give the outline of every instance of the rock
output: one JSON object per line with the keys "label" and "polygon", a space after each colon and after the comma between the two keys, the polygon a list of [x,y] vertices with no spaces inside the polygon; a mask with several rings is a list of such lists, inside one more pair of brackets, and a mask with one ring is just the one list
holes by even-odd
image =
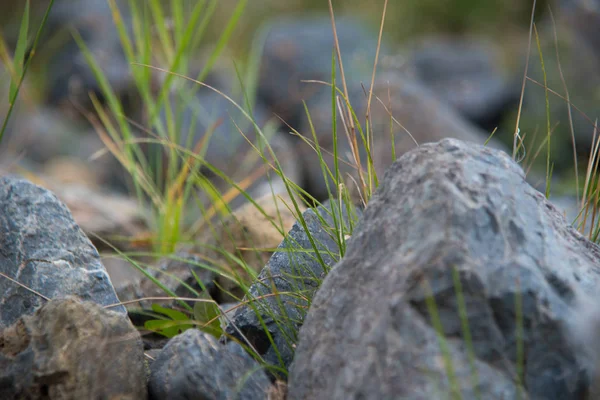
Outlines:
{"label": "rock", "polygon": [[183,333],[170,340],[151,366],[151,374],[148,386],[151,399],[171,399],[175,400],[195,398],[224,400],[229,399],[265,399],[271,384],[264,371],[260,369],[258,363],[253,359],[237,344],[231,343],[226,346],[220,345],[214,337],[195,329],[188,329]]}
{"label": "rock", "polygon": [[[14,324],[21,317],[32,313],[43,301],[42,296],[51,299],[68,295],[72,295],[104,305],[116,304],[118,300],[105,268],[101,263],[97,250],[75,222],[65,205],[52,193],[27,181],[10,177],[2,177],[0,183],[0,272],[7,276],[0,279],[0,328]],[[124,307],[115,307],[115,311],[126,312]]]}
{"label": "rock", "polygon": [[[297,332],[303,321],[308,303],[328,270],[339,260],[341,250],[339,246],[340,241],[335,236],[333,214],[339,225],[341,221],[339,207],[329,203],[314,209],[310,209],[302,214],[311,237],[306,233],[300,221],[296,222],[249,290],[249,294],[244,298],[243,302],[251,302],[237,309],[226,329],[223,341],[234,338],[245,345],[250,343],[266,363],[287,369],[293,358]],[[344,209],[344,232],[350,235],[352,227],[361,213],[358,209],[349,211]],[[261,318],[273,340],[272,344],[262,325]],[[317,255],[310,239],[319,250]]]}
{"label": "rock", "polygon": [[[221,253],[213,252],[212,258],[220,261],[216,266],[222,273],[217,276],[216,282],[223,291],[220,296],[221,301],[234,300],[243,297],[242,285],[250,285],[266,264],[276,249],[297,220],[294,205],[289,196],[285,194],[273,199],[273,195],[267,195],[255,200],[260,208],[250,203],[244,205],[234,212],[231,218],[224,220],[218,233],[206,242],[218,247],[243,261],[250,270],[245,270],[235,261]],[[300,212],[304,212],[306,208],[302,202],[295,200]],[[230,299],[231,295],[235,299]]]}
{"label": "rock", "polygon": [[[311,102],[313,98],[322,96],[323,87],[326,93],[332,92],[329,88],[320,84],[303,82],[301,80],[316,80],[330,82],[332,70],[332,52],[334,48],[333,28],[329,16],[316,16],[308,14],[289,17],[280,17],[266,25],[262,59],[259,76],[258,93],[259,99],[288,124],[297,129],[305,116],[302,100]],[[345,72],[348,79],[369,76],[372,71],[375,59],[378,38],[376,32],[371,30],[361,21],[354,18],[345,17],[336,19],[336,29]],[[381,52],[385,53],[385,43]],[[336,67],[338,78],[340,69]]]}
{"label": "rock", "polygon": [[[47,103],[53,106],[61,106],[65,111],[72,110],[71,101],[90,110],[95,109],[89,98],[89,92],[93,92],[101,102],[105,102],[103,91],[82,51],[68,29],[73,28],[78,32],[101,69],[112,89],[124,104],[126,110],[136,102],[126,103],[133,94],[134,81],[130,73],[129,63],[122,48],[119,33],[115,26],[109,3],[103,0],[83,0],[81,1],[62,1],[54,4],[45,29],[44,42],[39,46],[44,50],[40,61],[45,63],[49,85]],[[131,22],[126,9],[118,4],[123,2],[115,2],[120,10],[122,19],[127,29],[131,29]]]}
{"label": "rock", "polygon": [[[483,145],[490,136],[459,115],[449,106],[441,102],[424,86],[414,82],[395,71],[382,71],[375,80],[370,119],[372,126],[371,133],[373,142],[371,150],[375,171],[380,179],[388,166],[394,161],[393,149],[397,157],[423,144],[447,138],[454,138]],[[322,102],[308,105],[313,124],[328,167],[333,171],[334,167],[333,148],[331,100],[323,98]],[[351,154],[351,146],[344,131],[343,122],[337,111],[337,119],[339,164],[341,176],[348,187],[356,193],[356,182],[360,183],[357,167]],[[310,189],[319,198],[326,198],[328,194],[317,153],[307,145],[301,145],[299,151],[306,170]],[[363,93],[360,85],[356,84],[349,87],[352,107],[366,133],[365,118],[368,100]],[[366,181],[367,156],[360,134],[357,130],[361,162]],[[492,137],[487,145],[503,150],[507,148]],[[300,132],[305,135],[310,135],[310,126],[304,125]],[[394,122],[390,120],[390,111],[394,118]],[[392,146],[392,134],[394,139],[394,146]],[[335,187],[330,179],[330,186]],[[350,175],[354,180],[348,179]]]}
{"label": "rock", "polygon": [[599,269],[600,249],[577,232],[543,196],[526,183],[522,169],[502,152],[456,140],[446,139],[406,153],[390,167],[349,242],[344,257],[326,277],[316,295],[300,332],[296,353],[289,377],[288,399],[340,399],[375,398],[430,399],[446,394],[465,399],[486,398],[585,399],[590,377],[586,367],[590,356],[572,342],[569,329],[578,310],[574,299],[581,295],[592,296],[600,283]]}
{"label": "rock", "polygon": [[518,108],[520,98],[522,76],[512,76],[501,68],[502,58],[501,49],[491,41],[476,38],[440,37],[433,36],[420,39],[411,48],[407,67],[416,79],[433,92],[442,102],[451,106],[464,117],[487,132],[492,132],[503,120],[508,113]]}
{"label": "rock", "polygon": [[[249,285],[267,262],[274,249],[280,244],[284,237],[284,233],[288,232],[296,221],[294,214],[289,210],[294,208],[289,196],[281,195],[274,201],[272,194],[255,200],[266,216],[253,204],[247,203],[228,216],[203,229],[196,241],[197,245],[184,245],[171,257],[166,258],[159,262],[158,269],[149,270],[150,275],[157,279],[166,287],[180,297],[195,298],[202,290],[193,273],[197,275],[208,290],[211,297],[220,303],[231,301],[243,297],[242,285]],[[140,280],[123,287],[117,292],[122,302],[146,297],[163,297],[168,295],[151,280],[145,277]],[[170,304],[173,302],[139,302],[142,308],[149,308],[152,303]],[[245,262],[248,270],[243,269],[237,260]],[[300,209],[304,210],[303,203],[299,203]],[[139,304],[133,304],[132,308],[137,308]],[[190,290],[186,285],[192,288],[196,293]]]}
{"label": "rock", "polygon": [[71,212],[75,221],[90,238],[97,248],[109,248],[105,241],[118,248],[126,249],[134,247],[126,241],[131,241],[148,233],[148,216],[141,204],[134,199],[118,194],[114,194],[96,189],[88,188],[82,185],[72,184],[63,184],[50,180],[45,180],[39,184],[52,190]]}
{"label": "rock", "polygon": [[135,400],[147,398],[147,392],[143,350],[138,333],[124,314],[107,310],[91,302],[82,302],[72,296],[61,299],[55,299],[45,304],[32,315],[24,316],[12,326],[0,332],[0,397],[4,399],[14,398],[27,399],[128,399]]}

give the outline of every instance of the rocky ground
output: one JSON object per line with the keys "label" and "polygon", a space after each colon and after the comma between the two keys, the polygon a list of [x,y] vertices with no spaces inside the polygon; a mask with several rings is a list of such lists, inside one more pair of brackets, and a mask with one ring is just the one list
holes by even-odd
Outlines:
{"label": "rocky ground", "polygon": [[[73,109],[73,103],[90,110],[85,93],[101,93],[77,46],[66,43],[47,67],[48,96],[33,104],[20,98],[0,152],[0,398],[5,399],[438,399],[593,399],[600,396],[600,316],[597,312],[600,248],[572,225],[579,208],[575,196],[544,197],[545,175],[512,160],[512,118],[521,98],[522,70],[507,68],[505,49],[490,41],[464,36],[429,36],[400,47],[384,40],[371,106],[373,163],[380,183],[367,205],[356,183],[360,181],[342,115],[336,111],[340,170],[351,195],[352,206],[328,195],[338,189],[324,177],[317,152],[302,138],[316,137],[326,165],[333,168],[331,88],[314,82],[331,80],[331,20],[310,15],[276,19],[265,32],[254,113],[259,125],[272,127],[268,139],[288,180],[324,204],[311,208],[287,190],[284,179],[271,171],[248,184],[248,192],[262,210],[240,195],[231,201],[232,214],[200,225],[192,243],[181,243],[173,254],[122,256],[149,251],[150,215],[143,203],[131,195],[131,178],[115,157],[101,153],[106,146],[92,126]],[[567,80],[575,106],[569,111],[563,102],[552,101],[556,181],[572,171],[571,120],[575,131],[577,158],[588,160],[593,144],[593,123],[578,110],[592,115],[598,101],[600,4],[574,0],[557,3],[554,18],[566,59],[561,68],[547,60],[546,78],[556,88]],[[205,87],[185,100],[189,106],[182,115],[182,145],[194,147],[206,139],[207,129],[215,127],[205,159],[239,183],[263,165],[238,129],[252,141],[257,134],[233,105]],[[108,78],[131,116],[147,122],[147,110],[141,110],[117,36],[106,26],[112,19],[104,1],[91,0],[88,7],[60,7],[50,20],[49,32],[71,19],[85,29],[85,37],[109,72]],[[336,21],[350,100],[357,115],[365,116],[377,34],[347,16]],[[190,325],[172,338],[147,331],[143,323],[156,318],[156,305],[198,315],[220,308],[211,331]],[[522,129],[545,124],[546,107],[533,90],[525,92]],[[217,68],[206,81],[235,97],[229,68]],[[543,53],[555,57],[553,23],[547,18],[539,22]],[[187,220],[199,221],[212,199],[200,190]],[[229,184],[208,169],[199,171],[218,190],[227,191]],[[531,78],[543,82],[536,63],[531,63]],[[364,148],[357,156],[363,166],[369,161]],[[162,149],[146,144],[140,148],[148,154]],[[206,106],[207,114],[193,114],[195,106]],[[196,299],[215,302],[202,309]],[[180,303],[167,294],[184,298]]]}

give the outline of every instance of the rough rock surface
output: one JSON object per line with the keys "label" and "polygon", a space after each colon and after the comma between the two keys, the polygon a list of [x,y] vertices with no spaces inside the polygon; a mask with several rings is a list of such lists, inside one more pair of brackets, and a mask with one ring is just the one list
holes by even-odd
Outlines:
{"label": "rough rock surface", "polygon": [[[518,380],[523,383],[522,398],[551,400],[587,398],[589,379],[589,354],[581,351],[581,344],[572,341],[569,329],[577,312],[575,299],[595,294],[600,283],[600,249],[578,233],[542,195],[525,182],[522,170],[505,153],[448,138],[407,153],[390,167],[349,242],[345,256],[328,275],[314,298],[302,329],[289,379],[289,399],[346,399],[373,398],[432,399],[448,394],[466,399],[518,399]],[[436,334],[438,325],[443,335]]]}
{"label": "rough rock surface", "polygon": [[[310,209],[303,213],[310,237],[300,222],[296,222],[285,239],[280,245],[249,290],[250,298],[245,297],[243,301],[267,296],[237,309],[226,329],[226,334],[222,339],[233,337],[245,344],[249,342],[267,363],[287,368],[292,360],[297,339],[297,332],[303,321],[308,303],[326,273],[323,263],[328,270],[339,260],[340,252],[339,241],[333,228],[333,213],[339,225],[340,221],[340,208],[329,203],[314,209]],[[360,214],[360,210],[343,211],[345,231],[348,233]],[[270,341],[261,324],[262,319],[273,339],[275,346]],[[311,238],[319,250],[320,261],[311,242]],[[302,298],[285,293],[301,293]],[[293,254],[290,250],[296,250]],[[257,310],[261,318],[257,316]]]}
{"label": "rough rock surface", "polygon": [[158,400],[167,399],[177,400],[192,399],[206,399],[231,400],[235,399],[262,400],[266,398],[271,386],[271,382],[255,360],[248,355],[236,342],[222,345],[212,336],[195,329],[188,329],[183,333],[170,340],[153,363],[151,367],[151,374],[148,386],[150,398]]}
{"label": "rough rock surface", "polygon": [[32,315],[25,316],[12,326],[0,332],[0,399],[119,399],[138,400],[147,398],[147,385],[142,344],[138,333],[126,316],[103,308],[91,302],[82,302],[75,298],[70,297],[49,301]]}
{"label": "rough rock surface", "polygon": [[[73,219],[69,211],[54,194],[27,181],[10,177],[2,177],[0,181],[0,271],[9,278],[27,287],[26,288],[4,277],[0,277],[0,328],[11,325],[24,315],[32,313],[44,301],[40,295],[50,298],[72,295],[104,305],[114,304],[118,302],[115,292],[105,268],[101,263],[98,252]],[[124,307],[118,307],[114,310],[125,312]]]}

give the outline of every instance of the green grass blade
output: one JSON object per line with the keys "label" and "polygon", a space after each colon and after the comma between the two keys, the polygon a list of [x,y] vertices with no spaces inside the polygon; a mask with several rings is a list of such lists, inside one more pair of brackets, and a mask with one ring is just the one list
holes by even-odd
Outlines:
{"label": "green grass blade", "polygon": [[41,37],[41,33],[47,21],[49,13],[53,6],[55,0],[51,0],[47,8],[42,21],[38,30],[31,50],[27,61],[24,66],[15,91],[13,95],[9,100],[9,108],[0,130],[0,142],[1,142],[7,127],[9,119],[12,114],[14,108],[15,102],[21,87],[23,81],[29,66],[35,54],[39,40]]}
{"label": "green grass blade", "polygon": [[[22,74],[24,66],[25,54],[27,46],[27,39],[29,26],[30,10],[30,0],[25,1],[25,8],[21,22],[19,34],[13,62],[13,67],[16,74],[18,77]],[[9,95],[9,99],[15,97],[16,99],[17,84],[14,80],[11,80]]]}

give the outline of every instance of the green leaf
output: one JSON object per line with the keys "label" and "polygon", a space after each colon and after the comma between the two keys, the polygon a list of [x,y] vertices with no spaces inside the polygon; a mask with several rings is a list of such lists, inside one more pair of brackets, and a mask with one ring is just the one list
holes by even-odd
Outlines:
{"label": "green leaf", "polygon": [[[22,19],[14,58],[13,65],[16,76],[20,79],[24,68],[25,54],[27,46],[27,39],[29,23],[29,17],[30,1],[27,0],[25,4],[25,8]],[[18,82],[11,80],[9,96],[9,100],[13,98],[16,94]]]}
{"label": "green leaf", "polygon": [[177,321],[163,320],[150,320],[146,321],[144,325],[145,329],[149,330],[170,338],[175,336],[192,327],[192,325],[188,324],[183,324]]}
{"label": "green leaf", "polygon": [[[212,321],[209,325],[198,327],[203,331],[212,335],[216,337],[220,337],[223,332],[219,318],[221,313],[219,307],[215,303],[211,302],[196,302],[194,305],[194,318],[199,322],[205,324],[212,320]],[[207,297],[206,295],[201,297]]]}
{"label": "green leaf", "polygon": [[185,321],[189,320],[189,318],[185,313],[175,310],[163,307],[157,304],[153,304],[152,306],[152,310],[157,313],[165,315],[175,321]]}

